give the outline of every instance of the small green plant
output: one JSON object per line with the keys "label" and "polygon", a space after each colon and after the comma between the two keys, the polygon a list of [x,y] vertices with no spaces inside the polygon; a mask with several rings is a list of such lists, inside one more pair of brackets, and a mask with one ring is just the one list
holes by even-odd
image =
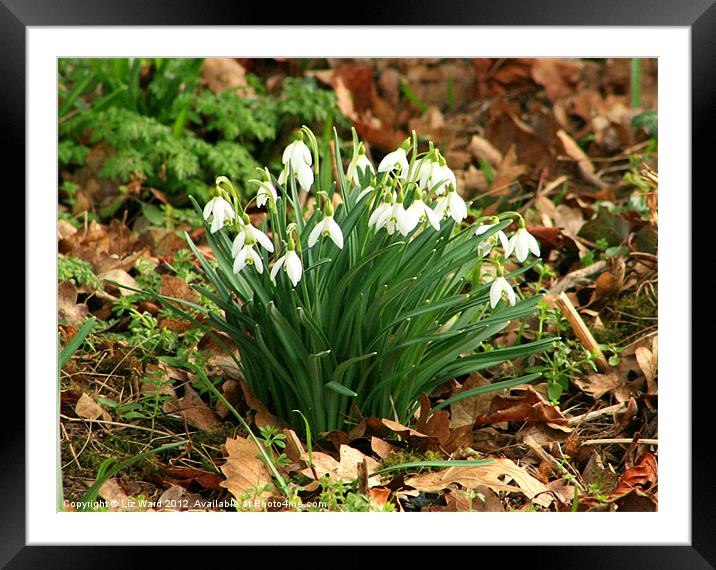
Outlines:
{"label": "small green plant", "polygon": [[[204,88],[202,78],[203,59],[101,59],[63,59],[59,61],[59,164],[61,170],[84,166],[92,148],[102,144],[105,156],[100,169],[102,175],[139,188],[155,188],[180,199],[189,194],[204,196],[211,183],[205,173],[221,171],[242,184],[252,176],[258,161],[268,162],[284,129],[291,129],[302,122],[348,126],[337,107],[334,92],[320,88],[314,78],[286,78],[279,94],[269,95],[256,78],[251,78],[252,95],[238,89],[214,93]],[[63,186],[66,204],[72,205],[77,185],[66,181]]]}
{"label": "small green plant", "polygon": [[101,281],[94,273],[92,266],[88,262],[72,257],[60,256],[58,259],[58,282],[69,281],[78,286],[84,287],[91,291],[96,291],[102,289]]}
{"label": "small green plant", "polygon": [[[353,410],[379,417],[392,417],[409,422],[423,393],[429,393],[443,381],[545,350],[553,343],[547,338],[517,346],[485,350],[486,342],[510,322],[533,313],[538,297],[520,299],[508,280],[527,270],[524,266],[509,273],[504,270],[511,255],[521,264],[530,254],[539,255],[539,244],[526,230],[521,215],[513,211],[482,218],[463,226],[468,209],[455,189],[455,178],[436,147],[419,153],[416,135],[385,157],[376,170],[364,155],[363,146],[354,133],[353,156],[345,173],[340,159],[340,144],[334,131],[338,179],[325,188],[321,171],[334,168],[319,151],[313,131],[304,126],[282,155],[284,167],[277,180],[265,168],[253,182],[258,188],[254,201],[269,212],[262,230],[252,224],[233,184],[224,176],[217,178],[215,195],[202,210],[207,223],[207,238],[217,261],[211,264],[186,236],[215,292],[196,284],[195,288],[224,311],[224,315],[205,309],[208,324],[227,334],[241,351],[240,368],[250,388],[277,416],[304,431],[292,410],[301,410],[315,434],[341,428],[355,421]],[[492,267],[492,281],[469,287],[476,261]],[[298,194],[313,190],[319,202],[311,215],[304,214]],[[519,228],[510,239],[502,231],[516,219]],[[343,189],[341,205],[333,206],[337,186]],[[272,268],[268,269],[272,252],[276,256]]]}

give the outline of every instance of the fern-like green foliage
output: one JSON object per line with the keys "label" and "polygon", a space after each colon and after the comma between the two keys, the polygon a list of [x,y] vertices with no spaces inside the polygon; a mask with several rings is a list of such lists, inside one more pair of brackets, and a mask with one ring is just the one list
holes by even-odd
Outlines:
{"label": "fern-like green foliage", "polygon": [[58,161],[61,170],[82,166],[91,148],[99,144],[108,145],[113,151],[102,167],[101,174],[125,184],[137,178],[171,196],[196,195],[203,197],[213,181],[213,172],[223,172],[243,189],[247,180],[253,177],[259,163],[268,163],[276,152],[276,141],[300,123],[344,126],[348,124],[338,111],[333,92],[319,87],[313,78],[286,78],[279,94],[270,95],[257,79],[251,77],[253,96],[229,90],[217,94],[203,88],[201,74],[202,59],[62,59],[59,63],[59,98],[60,112]]}

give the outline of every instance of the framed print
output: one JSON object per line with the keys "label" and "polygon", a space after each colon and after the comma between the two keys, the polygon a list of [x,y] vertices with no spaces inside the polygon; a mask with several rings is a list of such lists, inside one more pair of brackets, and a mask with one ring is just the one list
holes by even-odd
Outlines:
{"label": "framed print", "polygon": [[[601,4],[507,2],[500,5],[380,6],[347,26],[325,19],[295,22],[260,6],[246,14],[227,3],[121,4],[1,0],[2,115],[7,144],[6,176],[26,191],[25,396],[9,380],[7,399],[17,413],[5,426],[0,561],[9,568],[109,566],[143,546],[491,546],[493,550],[519,545],[520,560],[538,557],[559,568],[714,567],[707,434],[711,383],[693,370],[692,354],[708,340],[691,327],[692,203],[699,204],[710,159],[716,13],[711,1]],[[703,304],[705,286],[692,295]]]}

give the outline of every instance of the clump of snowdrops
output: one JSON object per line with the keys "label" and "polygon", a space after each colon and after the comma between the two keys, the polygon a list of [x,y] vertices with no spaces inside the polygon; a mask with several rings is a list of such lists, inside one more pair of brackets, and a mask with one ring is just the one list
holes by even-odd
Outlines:
{"label": "clump of snowdrops", "polygon": [[[539,256],[539,243],[526,231],[521,215],[512,211],[466,223],[467,207],[457,190],[456,178],[433,143],[426,152],[419,152],[415,134],[374,167],[354,131],[352,159],[344,172],[336,133],[334,137],[335,165],[320,160],[316,137],[304,126],[282,154],[284,167],[277,180],[264,168],[253,182],[257,187],[254,204],[268,213],[259,227],[253,225],[231,182],[223,176],[216,180],[215,195],[203,208],[208,240],[217,261],[209,262],[186,236],[215,291],[199,287],[224,313],[206,311],[209,325],[229,335],[239,351],[238,365],[251,391],[279,417],[303,431],[304,419],[293,410],[300,410],[314,433],[347,428],[360,414],[409,422],[423,393],[428,394],[444,381],[542,351],[550,345],[550,339],[504,348],[493,348],[488,341],[513,319],[522,319],[534,311],[538,297],[520,299],[512,284],[520,270],[506,274],[504,264],[509,257],[522,264],[530,255]],[[474,270],[485,264],[493,265],[492,278],[470,287]],[[322,168],[337,169],[337,179],[328,187],[318,187]],[[307,193],[316,195],[312,212],[302,207]],[[516,221],[518,229],[509,239],[504,230]]]}

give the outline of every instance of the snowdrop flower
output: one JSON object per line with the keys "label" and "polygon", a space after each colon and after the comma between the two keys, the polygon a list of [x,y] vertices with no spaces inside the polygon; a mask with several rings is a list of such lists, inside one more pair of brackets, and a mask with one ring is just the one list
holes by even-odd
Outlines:
{"label": "snowdrop flower", "polygon": [[438,161],[431,162],[429,171],[424,175],[420,185],[430,191],[435,187],[436,194],[440,195],[445,192],[445,188],[450,186],[457,187],[456,178],[452,170],[448,167],[444,158],[440,156]]}
{"label": "snowdrop flower", "polygon": [[388,194],[384,200],[378,205],[369,218],[368,225],[369,228],[373,227],[377,230],[381,229],[385,224],[388,216],[392,209],[395,198],[394,194]]}
{"label": "snowdrop flower", "polygon": [[261,257],[254,249],[254,244],[248,244],[243,246],[237,254],[234,261],[233,268],[234,273],[239,273],[242,269],[248,265],[254,265],[259,274],[263,273],[263,263]]}
{"label": "snowdrop flower", "polygon": [[515,293],[508,281],[503,277],[500,270],[498,275],[493,282],[490,291],[490,306],[494,309],[502,298],[503,294],[505,294],[510,305],[514,306],[516,301]]}
{"label": "snowdrop flower", "polygon": [[235,216],[232,206],[221,196],[216,196],[207,203],[203,211],[203,218],[208,221],[209,218],[213,216],[213,220],[210,230],[212,234],[217,232],[221,228],[223,227],[226,220],[232,221]]}
{"label": "snowdrop flower", "polygon": [[292,174],[297,177],[301,189],[307,192],[309,191],[314,181],[314,175],[312,167],[313,159],[309,148],[301,139],[297,139],[287,146],[282,156],[282,160],[284,167],[280,175],[279,180],[280,184],[285,184],[290,170],[294,173]]}
{"label": "snowdrop flower", "polygon": [[375,170],[372,164],[365,154],[362,143],[359,148],[359,153],[355,159],[349,165],[347,173],[347,176],[353,180],[354,184],[359,185],[359,172],[364,174],[365,172],[369,171],[374,174]]}
{"label": "snowdrop flower", "polygon": [[388,234],[391,235],[397,230],[404,236],[411,232],[419,222],[420,218],[416,209],[411,212],[403,207],[402,199],[399,195],[397,202],[387,205],[389,206],[383,213],[376,223],[376,230],[385,227]]}
{"label": "snowdrop flower", "polygon": [[257,207],[261,208],[271,199],[274,204],[277,199],[277,194],[276,190],[274,186],[270,180],[266,180],[260,182],[259,188],[257,192],[256,199],[256,203]]}
{"label": "snowdrop flower", "polygon": [[528,256],[529,252],[538,257],[540,254],[539,244],[534,236],[529,233],[524,226],[524,222],[520,219],[520,227],[510,239],[508,248],[505,257],[509,257],[514,251],[518,261],[523,262]]}
{"label": "snowdrop flower", "polygon": [[308,242],[308,247],[313,247],[321,235],[330,237],[333,242],[341,249],[343,248],[343,235],[340,227],[333,218],[333,209],[329,201],[327,202],[324,216],[322,220],[318,222],[309,235]]}
{"label": "snowdrop flower", "polygon": [[398,176],[402,181],[407,177],[409,166],[405,149],[401,147],[396,150],[389,153],[383,158],[378,167],[378,172],[384,172],[389,173],[396,169],[399,169]]}
{"label": "snowdrop flower", "polygon": [[441,219],[447,215],[451,216],[458,225],[467,215],[467,206],[463,199],[455,190],[454,186],[451,186],[447,194],[439,198],[434,209],[435,214]]}
{"label": "snowdrop flower", "polygon": [[232,245],[232,256],[237,257],[239,253],[245,245],[253,246],[253,244],[257,242],[271,254],[274,250],[274,246],[270,238],[262,231],[254,227],[246,216]]}
{"label": "snowdrop flower", "polygon": [[[304,164],[297,169],[292,171],[293,176],[298,179],[299,187],[304,191],[309,192],[314,180],[314,174],[312,168],[309,166]],[[285,185],[288,178],[289,170],[289,166],[287,163],[279,176],[278,180],[280,184]]]}
{"label": "snowdrop flower", "polygon": [[[406,211],[406,214],[412,225],[408,231],[411,231],[418,223],[424,219],[427,219],[434,229],[439,231],[440,227],[440,217],[422,201],[422,194],[419,190],[416,197]],[[404,236],[406,233],[401,232]]]}
{"label": "snowdrop flower", "polygon": [[308,146],[304,143],[302,139],[297,139],[288,145],[285,149],[282,156],[282,161],[285,165],[290,164],[294,171],[298,172],[302,167],[306,166],[310,167],[312,164],[312,155]]}
{"label": "snowdrop flower", "polygon": [[283,267],[292,283],[295,288],[302,277],[303,268],[301,260],[294,249],[295,245],[292,239],[289,239],[288,250],[285,255],[278,259],[271,271],[270,276],[271,279],[274,283],[279,270]]}
{"label": "snowdrop flower", "polygon": [[[504,251],[507,252],[509,248],[508,238],[504,232],[500,230],[488,238],[480,241],[478,247],[478,251],[482,257],[487,256],[491,250],[493,246],[497,244],[498,238]],[[476,230],[475,235],[481,235],[485,233],[497,224],[497,220],[494,224],[481,224]],[[505,257],[507,257],[507,253],[505,253]]]}

